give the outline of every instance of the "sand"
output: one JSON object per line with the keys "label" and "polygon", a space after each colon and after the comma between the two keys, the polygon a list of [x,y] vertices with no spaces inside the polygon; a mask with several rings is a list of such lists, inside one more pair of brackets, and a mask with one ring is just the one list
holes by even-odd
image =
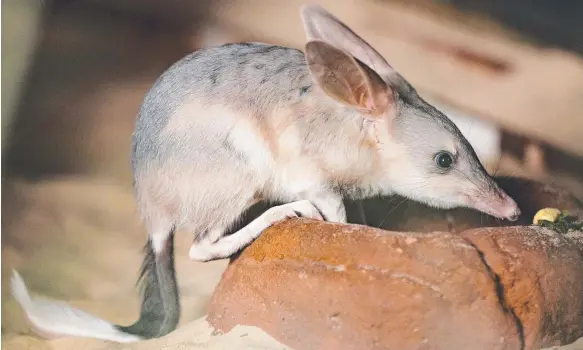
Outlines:
{"label": "sand", "polygon": [[24,349],[82,349],[87,350],[110,349],[146,350],[155,349],[190,349],[232,350],[235,343],[237,349],[280,350],[285,350],[289,348],[277,342],[259,328],[247,326],[238,326],[226,334],[213,334],[213,329],[206,321],[204,316],[164,337],[152,340],[129,344],[119,344],[91,339],[71,338],[65,338],[45,341],[29,336],[23,336],[15,337],[3,344],[3,349],[17,350]]}

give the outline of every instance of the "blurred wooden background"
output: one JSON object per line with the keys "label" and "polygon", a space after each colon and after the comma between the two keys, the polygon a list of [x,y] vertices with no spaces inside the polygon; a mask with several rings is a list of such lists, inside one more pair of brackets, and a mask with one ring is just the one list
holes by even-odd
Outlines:
{"label": "blurred wooden background", "polygon": [[[306,43],[297,11],[304,0],[267,1],[255,0],[210,0],[161,2],[154,0],[65,0],[44,2],[5,0],[3,17],[10,18],[3,35],[4,58],[3,99],[3,149],[5,173],[36,178],[64,173],[104,174],[126,182],[129,177],[127,161],[131,128],[143,94],[162,71],[183,55],[199,47],[232,41],[253,40],[272,42],[301,48]],[[559,179],[579,193],[583,193],[579,184],[583,175],[583,69],[581,34],[583,21],[575,21],[583,11],[578,2],[572,2],[571,8],[539,0],[531,11],[515,12],[519,2],[355,0],[315,0],[337,15],[375,46],[425,96],[441,106],[455,108],[466,116],[490,123],[500,134],[502,158],[484,160],[494,169],[552,181]]]}

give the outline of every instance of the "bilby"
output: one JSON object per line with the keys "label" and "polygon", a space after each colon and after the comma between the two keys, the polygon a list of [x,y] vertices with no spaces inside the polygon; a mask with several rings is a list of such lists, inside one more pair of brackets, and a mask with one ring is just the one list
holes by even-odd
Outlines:
{"label": "bilby", "polygon": [[[130,327],[115,325],[59,302],[31,298],[22,279],[15,271],[12,291],[33,326],[45,334],[83,336],[126,342],[163,336],[176,328],[180,314],[179,295],[174,270],[173,234],[179,228],[195,233],[189,255],[193,260],[204,261],[229,257],[253,241],[263,230],[277,222],[297,216],[342,223],[347,219],[342,197],[361,198],[381,194],[397,194],[441,208],[470,207],[500,218],[516,220],[521,213],[517,205],[488,175],[467,140],[446,116],[423,100],[409,83],[389,65],[377,51],[332,15],[319,6],[307,5],[302,8],[302,17],[308,40],[304,51],[260,43],[240,43],[199,50],[178,61],[160,77],[145,97],[138,116],[133,137],[132,163],[138,207],[149,234],[141,276],[142,300],[140,319]],[[276,201],[286,203],[271,208],[232,235],[224,235],[245,210],[259,201]]]}

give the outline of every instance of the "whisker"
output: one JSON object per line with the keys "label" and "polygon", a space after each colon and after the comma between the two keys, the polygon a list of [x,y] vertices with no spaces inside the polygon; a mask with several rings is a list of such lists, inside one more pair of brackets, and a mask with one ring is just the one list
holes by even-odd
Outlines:
{"label": "whisker", "polygon": [[[408,200],[407,196],[405,195],[403,195],[404,199],[396,206],[391,209],[384,217],[381,222],[377,227],[378,228],[380,228],[384,223],[390,214],[403,203]],[[426,186],[426,184],[423,185],[415,188],[414,188],[407,192],[407,194],[409,194]],[[390,205],[396,199],[392,198],[389,202]]]}
{"label": "whisker", "polygon": [[503,157],[503,154],[500,154],[499,160],[498,160],[496,168],[494,172],[494,175],[492,176],[496,176],[497,172],[498,172],[502,157]]}
{"label": "whisker", "polygon": [[472,121],[470,125],[468,130],[467,137],[469,140],[470,136],[474,122],[475,122],[475,119],[472,119]]}
{"label": "whisker", "polygon": [[386,220],[390,215],[393,212],[402,204],[406,201],[410,200],[406,197],[402,200],[402,201],[390,210],[385,216],[381,222],[378,226],[379,229],[382,226]]}
{"label": "whisker", "polygon": [[507,175],[505,176],[510,177],[516,174],[517,172],[517,170],[514,170]]}
{"label": "whisker", "polygon": [[480,188],[480,186],[472,180],[472,178],[460,170],[454,167],[453,170],[456,171],[461,174],[470,182],[475,186],[477,187],[475,188]]}

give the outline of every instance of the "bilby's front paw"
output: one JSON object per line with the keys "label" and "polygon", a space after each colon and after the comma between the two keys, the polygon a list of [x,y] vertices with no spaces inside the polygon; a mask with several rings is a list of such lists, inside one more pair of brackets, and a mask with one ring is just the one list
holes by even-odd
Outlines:
{"label": "bilby's front paw", "polygon": [[324,220],[318,209],[308,200],[302,200],[300,201],[294,202],[270,208],[265,213],[264,219],[267,221],[267,224],[271,225],[284,220],[291,218],[300,216],[317,220]]}

